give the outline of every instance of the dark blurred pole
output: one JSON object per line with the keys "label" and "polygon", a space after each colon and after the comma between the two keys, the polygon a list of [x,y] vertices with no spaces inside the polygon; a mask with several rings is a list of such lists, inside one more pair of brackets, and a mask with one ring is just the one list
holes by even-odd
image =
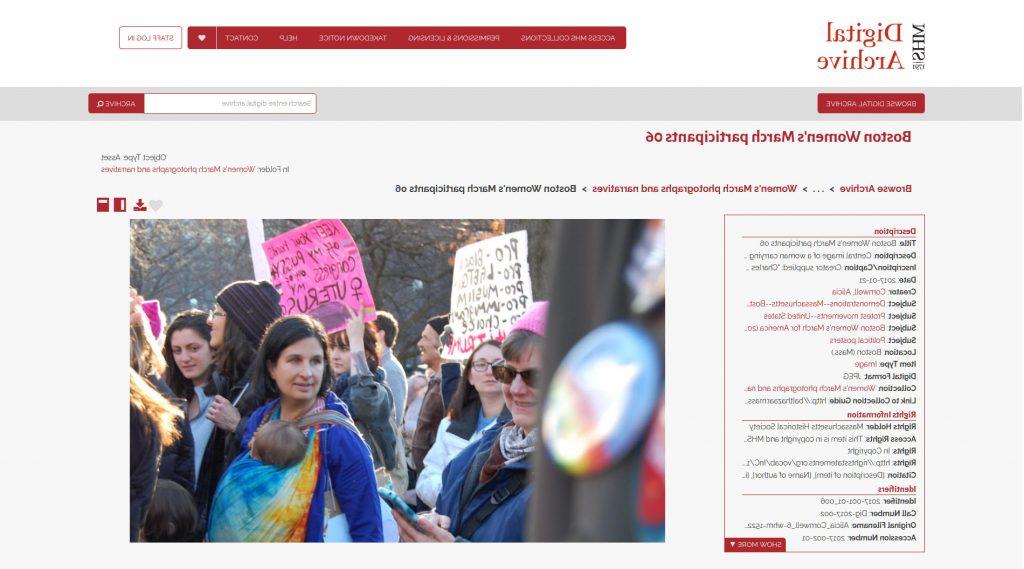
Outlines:
{"label": "dark blurred pole", "polygon": [[[542,399],[547,399],[551,376],[568,351],[585,335],[601,325],[614,320],[631,318],[630,303],[632,294],[623,276],[635,243],[645,227],[646,220],[569,220],[559,223],[552,261],[548,268],[552,288],[544,354],[544,378],[540,388]],[[532,459],[533,493],[528,514],[527,535],[529,541],[635,541],[638,533],[636,509],[638,479],[644,440],[620,460],[605,471],[584,477],[571,477],[552,461],[545,447],[542,433],[540,447]],[[632,316],[651,336],[664,355],[664,303],[658,309],[640,319]]]}

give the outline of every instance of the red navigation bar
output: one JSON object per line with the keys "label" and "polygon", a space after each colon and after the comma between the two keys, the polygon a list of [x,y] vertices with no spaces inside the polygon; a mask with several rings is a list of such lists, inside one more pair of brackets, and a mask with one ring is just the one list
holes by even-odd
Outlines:
{"label": "red navigation bar", "polygon": [[198,27],[188,27],[188,49],[626,49],[626,27],[619,27]]}
{"label": "red navigation bar", "polygon": [[919,114],[925,112],[925,95],[921,93],[818,93],[818,113],[826,114],[831,113],[915,113]]}

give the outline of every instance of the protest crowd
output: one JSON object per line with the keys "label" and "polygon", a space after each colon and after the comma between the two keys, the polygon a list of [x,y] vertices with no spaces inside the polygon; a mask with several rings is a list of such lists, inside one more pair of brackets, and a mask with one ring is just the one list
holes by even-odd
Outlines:
{"label": "protest crowd", "polygon": [[[276,269],[271,280],[225,282],[209,310],[189,309],[168,318],[144,290],[130,291],[130,540],[149,542],[395,542],[664,541],[664,229],[660,220],[564,221],[553,247],[555,273],[545,301],[514,291],[519,301],[480,302],[467,310],[468,286],[489,286],[479,278],[482,241],[455,255],[452,303],[422,322],[399,322],[393,314],[373,305],[370,283],[337,277],[345,290],[362,292],[298,310],[289,296],[298,281]],[[392,352],[400,334],[418,334],[419,361],[405,367]],[[268,258],[295,245],[305,226],[264,245]],[[322,229],[323,249],[339,238],[358,254],[347,235]],[[493,324],[470,332],[474,321]],[[358,261],[344,269],[361,274]]]}

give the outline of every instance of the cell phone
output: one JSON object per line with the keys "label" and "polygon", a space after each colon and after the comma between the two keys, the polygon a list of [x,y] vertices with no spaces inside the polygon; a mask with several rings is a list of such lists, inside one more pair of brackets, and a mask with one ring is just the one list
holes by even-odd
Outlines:
{"label": "cell phone", "polygon": [[418,516],[412,509],[399,495],[389,488],[382,487],[378,487],[377,490],[380,497],[392,508],[400,512],[406,520],[414,526],[418,531],[423,531],[418,522]]}

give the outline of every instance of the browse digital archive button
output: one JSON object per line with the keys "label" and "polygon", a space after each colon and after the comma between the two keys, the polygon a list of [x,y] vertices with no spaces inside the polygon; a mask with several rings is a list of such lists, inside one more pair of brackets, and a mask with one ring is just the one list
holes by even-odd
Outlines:
{"label": "browse digital archive button", "polygon": [[925,95],[921,93],[819,93],[817,97],[818,114],[841,113],[858,114],[869,113],[900,114],[920,114],[925,112]]}

